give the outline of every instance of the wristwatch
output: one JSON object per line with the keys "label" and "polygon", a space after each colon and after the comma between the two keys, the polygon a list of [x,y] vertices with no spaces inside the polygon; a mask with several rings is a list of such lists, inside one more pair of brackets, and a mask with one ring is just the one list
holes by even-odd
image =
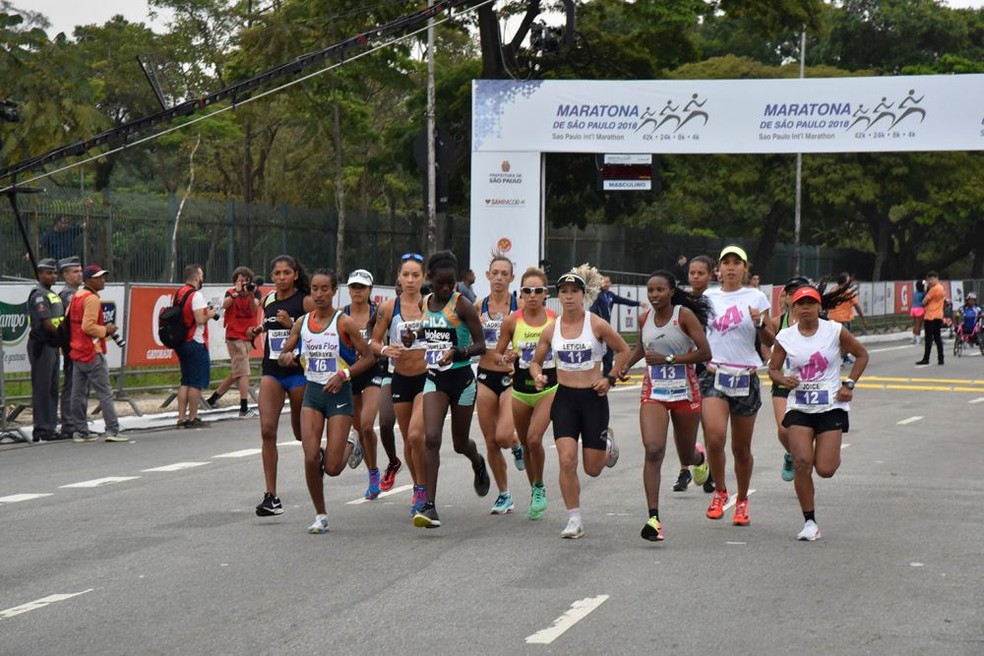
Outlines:
{"label": "wristwatch", "polygon": [[611,375],[606,376],[606,377],[610,385],[611,386],[615,386],[617,382],[618,378],[617,377],[612,375]]}
{"label": "wristwatch", "polygon": [[674,364],[675,360],[675,355],[671,354],[666,356],[665,356],[664,360],[667,365],[671,365]]}
{"label": "wristwatch", "polygon": [[855,381],[849,378],[843,381],[843,386],[845,387],[849,390],[854,390],[856,383]]}

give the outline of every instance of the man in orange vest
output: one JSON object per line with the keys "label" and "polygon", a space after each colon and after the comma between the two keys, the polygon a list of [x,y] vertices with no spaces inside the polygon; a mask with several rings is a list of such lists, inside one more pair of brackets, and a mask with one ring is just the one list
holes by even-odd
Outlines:
{"label": "man in orange vest", "polygon": [[943,322],[943,307],[946,299],[942,284],[939,281],[938,272],[931,271],[926,274],[926,289],[922,304],[925,312],[924,317],[924,329],[925,333],[924,346],[924,355],[922,360],[916,362],[917,365],[928,365],[932,346],[935,342],[937,349],[938,365],[944,365],[943,343],[941,333]]}

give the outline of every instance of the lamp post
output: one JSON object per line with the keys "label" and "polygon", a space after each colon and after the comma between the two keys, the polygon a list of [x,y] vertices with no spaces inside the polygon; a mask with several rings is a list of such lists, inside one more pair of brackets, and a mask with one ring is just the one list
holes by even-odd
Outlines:
{"label": "lamp post", "polygon": [[[802,153],[796,153],[796,169],[794,215],[794,242],[793,265],[793,275],[797,276],[801,275],[801,256],[800,252],[801,246],[801,232],[802,178]],[[803,80],[805,73],[805,43],[806,35],[805,25],[801,33],[800,52],[800,66],[799,77]]]}

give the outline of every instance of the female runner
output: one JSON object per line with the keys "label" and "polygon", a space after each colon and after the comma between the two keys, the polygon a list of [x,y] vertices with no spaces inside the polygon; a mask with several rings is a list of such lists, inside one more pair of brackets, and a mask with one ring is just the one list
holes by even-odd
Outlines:
{"label": "female runner", "polygon": [[550,412],[557,386],[557,375],[552,351],[548,351],[541,368],[547,379],[542,390],[538,390],[530,372],[533,355],[543,330],[555,322],[556,314],[545,306],[549,290],[546,273],[531,266],[522,276],[520,289],[523,308],[503,319],[496,351],[500,363],[513,363],[512,410],[514,423],[524,454],[526,473],[532,489],[527,517],[531,520],[541,520],[547,508],[547,498],[543,482],[545,455],[542,441],[550,419]]}
{"label": "female runner", "polygon": [[423,315],[420,290],[423,279],[423,255],[408,252],[402,256],[398,273],[400,292],[396,297],[383,303],[377,312],[371,347],[376,356],[389,358],[392,375],[390,394],[397,421],[404,439],[404,456],[414,484],[411,511],[411,517],[421,508],[426,498],[422,463],[424,440],[423,405],[422,393],[426,377],[425,340],[414,337],[421,327]]}
{"label": "female runner", "polygon": [[[793,456],[795,472],[794,485],[804,518],[804,526],[797,536],[798,540],[813,541],[821,537],[815,514],[815,493],[812,475],[814,469],[823,478],[831,478],[839,467],[842,435],[849,430],[848,412],[855,385],[868,363],[868,352],[850,332],[836,322],[819,318],[822,300],[820,292],[812,286],[802,286],[793,293],[792,302],[799,318],[796,324],[779,332],[769,365],[769,376],[775,383],[791,389],[783,422],[788,430],[789,445]],[[841,351],[849,353],[855,358],[849,377],[840,382]]]}
{"label": "female runner", "polygon": [[263,323],[246,331],[251,339],[262,333],[266,333],[259,391],[259,405],[261,440],[261,456],[265,481],[264,498],[254,511],[259,516],[282,515],[283,507],[277,493],[277,469],[278,465],[277,434],[280,417],[285,400],[289,395],[291,423],[295,439],[301,440],[301,410],[306,382],[303,370],[298,363],[282,366],[278,360],[284,343],[297,319],[315,308],[310,295],[310,285],[307,274],[300,263],[290,255],[280,255],[272,261],[271,282],[276,288],[263,299]]}
{"label": "female runner", "polygon": [[700,485],[706,480],[708,468],[703,449],[696,440],[700,421],[701,399],[694,364],[710,360],[711,353],[705,333],[710,308],[706,298],[693,296],[678,287],[671,272],[661,270],[652,274],[647,285],[647,297],[653,309],[641,317],[639,338],[628,360],[628,368],[644,357],[647,364],[643,380],[640,413],[640,429],[645,452],[643,479],[649,517],[641,532],[643,539],[660,542],[664,537],[658,509],[659,489],[669,421],[673,422],[674,442],[681,461],[693,465],[695,482]]}
{"label": "female runner", "polygon": [[523,450],[514,430],[510,389],[512,385],[512,366],[502,363],[495,350],[500,334],[500,328],[505,318],[518,309],[516,299],[509,291],[509,285],[514,280],[513,265],[509,259],[495,252],[485,275],[491,286],[491,294],[475,303],[482,324],[487,352],[479,360],[476,376],[477,382],[477,412],[479,424],[486,443],[488,463],[499,492],[489,514],[507,514],[514,509],[513,499],[508,487],[507,466],[500,449],[511,448],[517,469],[522,471],[524,467]]}
{"label": "female runner", "polygon": [[424,391],[425,448],[423,466],[426,483],[426,502],[413,518],[413,525],[423,528],[438,528],[441,524],[435,505],[443,427],[449,408],[451,412],[451,432],[455,452],[465,455],[471,462],[474,474],[474,488],[480,497],[487,496],[490,484],[485,460],[480,454],[475,443],[469,436],[476,394],[476,386],[470,358],[485,354],[486,349],[482,327],[476,308],[456,290],[457,260],[451,251],[440,251],[430,257],[427,264],[428,277],[433,290],[424,300],[425,315],[423,329],[427,343],[427,379]]}
{"label": "female runner", "polygon": [[561,538],[576,539],[583,536],[583,524],[579,506],[580,488],[577,471],[578,460],[577,441],[582,438],[583,470],[588,475],[596,478],[606,466],[613,467],[618,460],[618,450],[609,428],[609,407],[606,395],[617,379],[614,375],[602,376],[600,367],[607,345],[615,352],[614,371],[624,371],[629,352],[627,344],[608,322],[586,310],[600,289],[602,277],[596,269],[586,264],[560,276],[556,284],[563,311],[555,322],[543,330],[530,367],[538,392],[546,389],[549,381],[543,370],[548,353],[552,351],[556,363],[558,388],[550,411],[560,468],[559,483],[568,514],[568,521]]}
{"label": "female runner", "polygon": [[719,259],[720,287],[708,289],[705,295],[712,304],[714,320],[710,322],[708,336],[712,357],[705,371],[699,378],[702,398],[702,419],[707,455],[716,488],[705,516],[713,520],[723,517],[728,498],[725,474],[725,449],[729,419],[731,427],[731,444],[737,481],[737,492],[733,520],[734,525],[749,525],[748,492],[753,466],[751,443],[756,416],[761,404],[760,386],[756,370],[761,365],[761,357],[756,347],[756,334],[768,348],[775,342],[769,317],[770,302],[760,290],[743,286],[742,282],[748,268],[747,254],[740,247],[732,245],[722,249]]}
{"label": "female runner", "polygon": [[[356,323],[351,317],[333,307],[332,300],[337,290],[337,277],[334,271],[319,269],[311,276],[311,296],[315,309],[304,315],[294,324],[278,358],[278,363],[285,368],[296,365],[298,360],[294,350],[300,343],[306,366],[306,383],[301,414],[302,422],[302,443],[307,486],[316,512],[315,520],[308,528],[308,533],[323,534],[329,530],[323,491],[323,475],[336,476],[341,472],[356,446],[355,435],[351,433],[354,403],[351,380],[369,371],[376,363]],[[320,448],[327,418],[327,440],[325,449]],[[347,361],[355,362],[350,369]]]}

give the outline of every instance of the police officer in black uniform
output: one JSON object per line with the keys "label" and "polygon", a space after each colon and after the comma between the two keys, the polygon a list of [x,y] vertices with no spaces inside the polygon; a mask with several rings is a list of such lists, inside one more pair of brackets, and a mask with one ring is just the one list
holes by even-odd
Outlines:
{"label": "police officer in black uniform", "polygon": [[29,295],[28,304],[30,327],[28,342],[28,355],[31,368],[32,402],[34,425],[32,438],[34,442],[61,438],[56,432],[58,404],[59,342],[58,327],[64,317],[64,308],[61,298],[51,289],[58,277],[58,264],[56,260],[48,258],[40,261],[37,266],[38,285]]}

